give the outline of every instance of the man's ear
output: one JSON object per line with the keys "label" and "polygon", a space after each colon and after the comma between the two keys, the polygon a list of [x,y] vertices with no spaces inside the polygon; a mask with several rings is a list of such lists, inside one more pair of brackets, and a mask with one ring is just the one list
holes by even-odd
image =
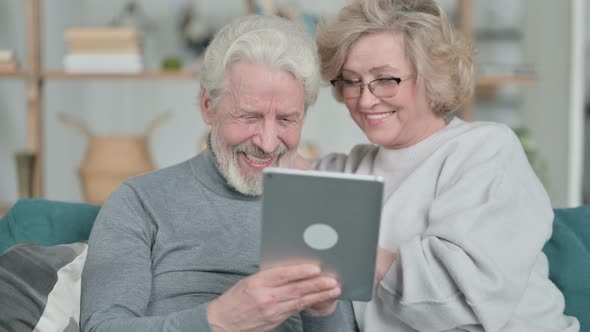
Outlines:
{"label": "man's ear", "polygon": [[212,99],[210,95],[205,89],[201,89],[200,104],[200,110],[203,121],[208,125],[212,125],[214,121],[214,112],[212,106]]}

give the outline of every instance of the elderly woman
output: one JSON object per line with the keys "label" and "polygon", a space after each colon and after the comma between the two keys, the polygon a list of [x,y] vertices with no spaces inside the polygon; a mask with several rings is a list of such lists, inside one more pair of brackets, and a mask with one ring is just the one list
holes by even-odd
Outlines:
{"label": "elderly woman", "polygon": [[576,319],[563,315],[564,297],[548,277],[548,262],[541,248],[551,235],[553,215],[547,194],[532,170],[517,138],[509,128],[501,124],[477,122],[467,123],[452,115],[472,95],[473,79],[472,48],[456,35],[446,15],[433,0],[362,0],[354,2],[341,10],[336,20],[320,27],[318,37],[323,79],[331,82],[335,97],[345,104],[352,118],[374,145],[355,146],[348,155],[332,154],[318,161],[316,167],[322,170],[379,175],[385,178],[385,184],[375,296],[370,303],[354,303],[355,315],[361,331],[576,331],[580,328]]}

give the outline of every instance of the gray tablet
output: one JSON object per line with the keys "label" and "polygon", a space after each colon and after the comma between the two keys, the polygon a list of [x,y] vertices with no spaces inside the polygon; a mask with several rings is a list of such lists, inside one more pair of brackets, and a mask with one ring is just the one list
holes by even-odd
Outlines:
{"label": "gray tablet", "polygon": [[320,262],[324,270],[337,274],[342,284],[342,299],[361,301],[369,301],[372,296],[382,201],[383,181],[382,177],[341,173],[296,170],[277,168],[266,168],[263,173],[263,188],[261,258],[262,269],[272,266],[308,261]]}

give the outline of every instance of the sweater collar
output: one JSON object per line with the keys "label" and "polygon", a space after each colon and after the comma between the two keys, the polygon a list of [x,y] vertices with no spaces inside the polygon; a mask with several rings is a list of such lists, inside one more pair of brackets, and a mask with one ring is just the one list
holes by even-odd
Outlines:
{"label": "sweater collar", "polygon": [[390,170],[396,170],[414,167],[430,155],[444,142],[448,140],[449,135],[453,135],[453,129],[460,126],[466,122],[456,117],[453,117],[446,126],[425,139],[409,147],[401,149],[387,149],[381,146],[376,157],[376,164],[381,166],[385,171]]}

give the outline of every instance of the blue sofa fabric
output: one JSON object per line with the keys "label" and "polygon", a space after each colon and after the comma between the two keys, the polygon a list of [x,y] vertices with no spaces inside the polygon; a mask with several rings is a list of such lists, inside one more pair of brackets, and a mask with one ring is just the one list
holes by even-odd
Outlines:
{"label": "blue sofa fabric", "polygon": [[575,316],[579,320],[582,332],[590,332],[590,204],[576,208],[554,209],[555,216],[552,236],[543,249],[549,261],[550,279],[558,286],[565,296],[566,304],[565,313],[571,316]]}
{"label": "blue sofa fabric", "polygon": [[51,201],[40,199],[20,199],[0,221],[0,254],[5,252],[9,248],[18,243],[27,242],[34,242],[46,246],[87,241],[93,224],[100,208],[99,206],[81,203],[71,203]]}

